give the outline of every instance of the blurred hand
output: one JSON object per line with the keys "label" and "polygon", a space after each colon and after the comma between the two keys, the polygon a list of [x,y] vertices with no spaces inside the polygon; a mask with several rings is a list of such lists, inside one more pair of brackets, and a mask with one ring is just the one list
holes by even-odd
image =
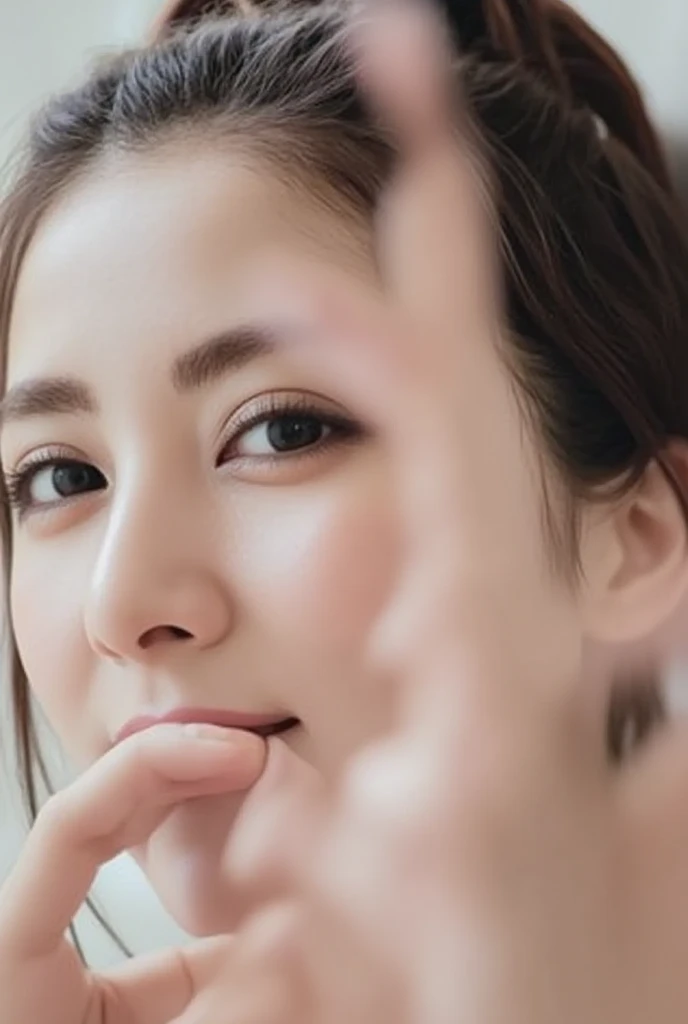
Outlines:
{"label": "blurred hand", "polygon": [[424,7],[393,3],[373,11],[357,31],[363,81],[397,135],[403,159],[383,209],[379,237],[384,296],[314,267],[278,266],[264,289],[266,320],[294,338],[292,347],[346,393],[352,407],[381,431],[396,459],[400,506],[407,535],[407,564],[370,649],[399,694],[399,715],[394,733],[343,760],[328,786],[278,787],[237,835],[234,867],[263,889],[265,909],[245,925],[227,965],[183,1024],[453,1024],[458,1020],[488,1024],[682,1024],[688,1017],[688,976],[683,949],[688,928],[688,734],[683,726],[668,726],[623,766],[610,764],[603,739],[609,688],[574,678],[551,678],[548,650],[558,639],[533,633],[532,594],[521,589],[536,547],[529,526],[539,520],[523,481],[520,414],[502,356],[502,305],[487,179],[472,147],[469,123],[461,140],[449,118],[447,62],[441,29]]}

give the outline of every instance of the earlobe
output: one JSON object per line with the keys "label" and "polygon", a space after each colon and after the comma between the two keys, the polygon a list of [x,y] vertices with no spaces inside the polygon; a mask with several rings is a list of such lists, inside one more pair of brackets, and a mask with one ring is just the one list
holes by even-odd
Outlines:
{"label": "earlobe", "polygon": [[688,591],[688,521],[678,488],[688,496],[688,445],[675,441],[663,454],[664,467],[654,460],[647,467],[641,479],[628,494],[617,501],[602,521],[592,527],[582,552],[586,581],[585,633],[592,639],[606,643],[633,644],[648,640],[668,622]]}

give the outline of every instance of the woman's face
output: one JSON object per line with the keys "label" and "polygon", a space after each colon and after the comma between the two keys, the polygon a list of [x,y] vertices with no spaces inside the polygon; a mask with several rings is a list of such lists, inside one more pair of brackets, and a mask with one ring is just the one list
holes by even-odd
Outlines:
{"label": "woman's face", "polygon": [[[392,584],[400,548],[391,475],[384,448],[316,376],[249,332],[260,315],[245,287],[246,270],[274,249],[332,264],[367,279],[375,275],[370,238],[311,199],[219,151],[177,146],[148,157],[118,157],[78,184],[46,217],[23,265],[11,329],[2,458],[15,502],[11,600],[17,642],[32,688],[67,750],[81,767],[104,755],[126,723],[138,716],[198,707],[298,719],[301,724],[283,735],[288,744],[318,769],[328,754],[323,736],[308,726],[325,712],[332,723],[354,720],[362,735],[375,729],[389,712],[384,694],[364,666],[363,641]],[[237,808],[234,798],[215,798],[178,808],[140,856],[163,901],[184,927],[199,934],[224,928],[231,919],[231,894],[223,891],[218,862]]]}

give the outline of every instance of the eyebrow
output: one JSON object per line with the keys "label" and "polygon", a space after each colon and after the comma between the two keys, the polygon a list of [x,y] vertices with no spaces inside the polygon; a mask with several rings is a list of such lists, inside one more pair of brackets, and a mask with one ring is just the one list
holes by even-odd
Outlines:
{"label": "eyebrow", "polygon": [[[214,336],[177,358],[173,364],[171,375],[173,387],[178,393],[183,394],[211,385],[229,373],[237,371],[251,362],[274,351],[274,340],[266,330],[253,327],[237,327]],[[59,414],[97,414],[98,404],[93,391],[80,380],[66,377],[28,379],[12,387],[0,402],[0,426],[34,417]]]}
{"label": "eyebrow", "polygon": [[266,330],[253,327],[244,326],[235,328],[212,337],[175,360],[172,370],[172,382],[175,389],[181,394],[210,385],[231,372],[235,372],[257,359],[275,351],[274,339]]}
{"label": "eyebrow", "polygon": [[49,414],[92,413],[97,412],[97,405],[90,389],[80,381],[69,378],[56,377],[28,380],[12,387],[0,404],[0,422],[3,426],[7,423]]}

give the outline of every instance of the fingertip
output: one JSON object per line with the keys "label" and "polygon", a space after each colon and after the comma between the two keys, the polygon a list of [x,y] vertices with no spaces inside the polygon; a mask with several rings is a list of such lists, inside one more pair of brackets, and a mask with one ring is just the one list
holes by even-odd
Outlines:
{"label": "fingertip", "polygon": [[234,776],[238,787],[249,788],[257,784],[265,771],[268,759],[268,750],[266,742],[263,738],[254,734],[237,730],[230,730],[234,733],[242,732],[240,736],[235,736],[232,741],[232,759]]}
{"label": "fingertip", "polygon": [[[357,63],[359,80],[372,104],[392,130],[402,148],[416,148],[445,135],[450,120],[448,116],[451,74],[451,48],[448,30],[436,7],[427,0],[390,0],[386,3],[375,3],[365,0],[358,7],[352,26],[351,43]],[[408,72],[409,68],[415,69],[411,76]]]}

